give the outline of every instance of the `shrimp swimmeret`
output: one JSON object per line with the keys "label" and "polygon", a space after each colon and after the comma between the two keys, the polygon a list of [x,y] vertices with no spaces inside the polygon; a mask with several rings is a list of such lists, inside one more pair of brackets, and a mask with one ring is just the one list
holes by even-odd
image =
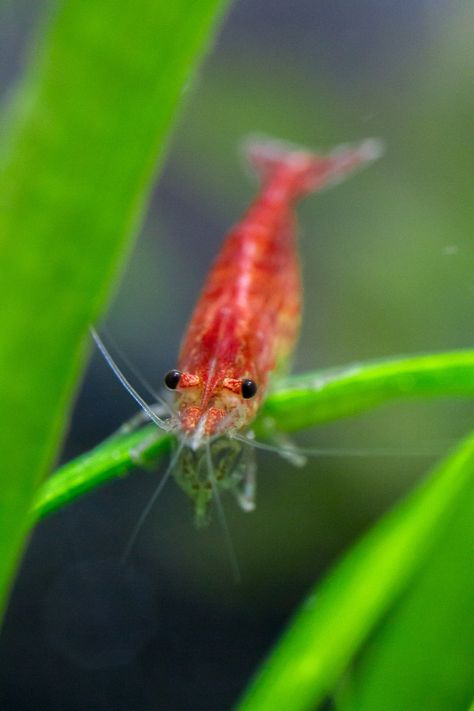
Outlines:
{"label": "shrimp swimmeret", "polygon": [[181,487],[193,499],[198,522],[204,520],[209,501],[219,488],[232,490],[245,510],[254,508],[255,472],[251,446],[246,447],[244,433],[248,432],[268,390],[270,379],[285,366],[294,348],[299,333],[302,292],[293,207],[299,198],[341,180],[354,170],[378,158],[382,150],[377,140],[367,140],[353,146],[343,146],[323,156],[281,143],[266,139],[246,141],[245,148],[247,158],[261,179],[260,191],[240,222],[230,230],[207,278],[182,342],[177,367],[165,374],[165,384],[177,397],[170,418],[164,421],[133,392],[148,417],[161,426],[176,433],[179,443],[169,467]]}

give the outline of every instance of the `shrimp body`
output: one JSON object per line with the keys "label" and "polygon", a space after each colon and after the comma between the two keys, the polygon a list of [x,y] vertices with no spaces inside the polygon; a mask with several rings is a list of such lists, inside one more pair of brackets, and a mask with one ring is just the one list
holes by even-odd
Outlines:
{"label": "shrimp body", "polygon": [[230,230],[208,276],[184,337],[179,355],[177,391],[177,428],[196,451],[202,442],[219,435],[232,434],[248,427],[254,418],[266,394],[272,374],[284,366],[293,350],[298,336],[301,316],[301,283],[295,224],[294,207],[298,199],[343,177],[354,169],[378,156],[379,150],[376,141],[366,141],[356,146],[340,149],[326,156],[320,156],[273,141],[253,142],[247,144],[247,157],[261,178],[262,184],[260,191],[241,221]]}
{"label": "shrimp body", "polygon": [[[193,501],[197,524],[206,523],[209,502],[214,497],[220,509],[219,489],[232,490],[244,510],[253,510],[255,498],[255,465],[248,439],[238,433],[249,428],[267,392],[272,376],[286,364],[295,346],[300,326],[302,294],[294,211],[295,205],[299,198],[339,181],[356,169],[378,158],[382,151],[378,141],[368,140],[354,146],[342,147],[324,156],[274,141],[247,141],[246,148],[247,158],[260,177],[262,187],[240,222],[230,230],[207,278],[182,342],[177,369],[169,371],[165,377],[165,384],[178,395],[174,408],[162,400],[156,408],[150,407],[122,373],[97,333],[92,329],[93,337],[99,349],[121,383],[142,409],[139,419],[150,419],[160,428],[177,433],[178,444],[163,479],[133,533],[127,549],[131,546],[154,500],[171,474]],[[291,449],[286,451],[292,461],[302,460]],[[169,419],[164,420],[161,415],[162,409],[171,411]],[[134,460],[141,461],[141,451],[133,451]]]}
{"label": "shrimp body", "polygon": [[[299,267],[290,201],[285,196],[275,195],[267,188],[256,201],[242,221],[229,234],[207,280],[184,339],[179,360],[179,368],[183,373],[178,406],[182,429],[189,434],[200,430],[203,437],[246,427],[254,417],[266,392],[270,375],[287,357],[293,349],[299,331],[301,295]],[[255,396],[245,399],[242,393],[242,383],[248,380],[257,384]],[[187,374],[192,376],[187,387]]]}

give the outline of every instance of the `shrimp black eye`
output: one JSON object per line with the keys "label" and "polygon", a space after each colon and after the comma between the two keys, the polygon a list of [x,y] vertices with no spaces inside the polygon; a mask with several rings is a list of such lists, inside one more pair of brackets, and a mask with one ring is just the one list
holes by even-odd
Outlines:
{"label": "shrimp black eye", "polygon": [[171,369],[164,377],[164,382],[167,387],[172,390],[176,389],[179,383],[181,376],[181,372],[175,369]]}
{"label": "shrimp black eye", "polygon": [[241,389],[242,397],[245,399],[249,399],[255,396],[257,389],[257,384],[252,379],[246,379],[242,381]]}

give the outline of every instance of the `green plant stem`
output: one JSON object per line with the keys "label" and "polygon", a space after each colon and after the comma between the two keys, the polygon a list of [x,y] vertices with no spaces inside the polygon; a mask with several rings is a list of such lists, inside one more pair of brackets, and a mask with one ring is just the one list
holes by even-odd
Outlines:
{"label": "green plant stem", "polygon": [[365,363],[356,363],[343,368],[330,369],[282,380],[265,403],[257,427],[262,427],[264,417],[274,421],[278,429],[289,432],[360,413],[392,400],[404,398],[423,398],[439,396],[474,397],[474,350],[460,350],[449,352],[387,359]]}
{"label": "green plant stem", "polygon": [[[255,433],[263,435],[270,430],[292,431],[300,427],[313,425],[362,412],[397,397],[474,396],[474,351],[461,351],[452,353],[393,359],[304,375],[289,378],[268,397],[255,424]],[[39,490],[32,508],[33,518],[40,518],[107,480],[125,474],[136,466],[132,456],[133,448],[144,445],[154,434],[157,439],[145,453],[150,461],[157,461],[169,445],[170,439],[160,434],[155,425],[149,425],[130,435],[118,435],[107,440],[98,447],[61,467]]]}
{"label": "green plant stem", "polygon": [[51,477],[43,483],[35,500],[31,513],[33,520],[41,518],[108,480],[124,475],[137,465],[134,460],[134,452],[149,439],[150,443],[146,450],[140,453],[141,466],[158,461],[160,457],[168,452],[171,444],[171,436],[160,433],[154,425],[149,426],[133,433],[112,437],[90,451],[78,457],[62,467]]}

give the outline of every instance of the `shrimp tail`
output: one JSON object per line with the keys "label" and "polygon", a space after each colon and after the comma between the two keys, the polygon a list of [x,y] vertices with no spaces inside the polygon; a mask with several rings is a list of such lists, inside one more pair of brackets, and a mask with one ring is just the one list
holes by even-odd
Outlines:
{"label": "shrimp tail", "polygon": [[373,138],[364,140],[357,144],[340,145],[325,155],[316,154],[304,148],[269,138],[250,137],[243,143],[244,153],[247,161],[260,178],[264,186],[275,180],[283,182],[292,197],[297,198],[333,185],[343,180],[354,171],[361,168],[379,158],[383,153],[383,144],[381,140]]}

